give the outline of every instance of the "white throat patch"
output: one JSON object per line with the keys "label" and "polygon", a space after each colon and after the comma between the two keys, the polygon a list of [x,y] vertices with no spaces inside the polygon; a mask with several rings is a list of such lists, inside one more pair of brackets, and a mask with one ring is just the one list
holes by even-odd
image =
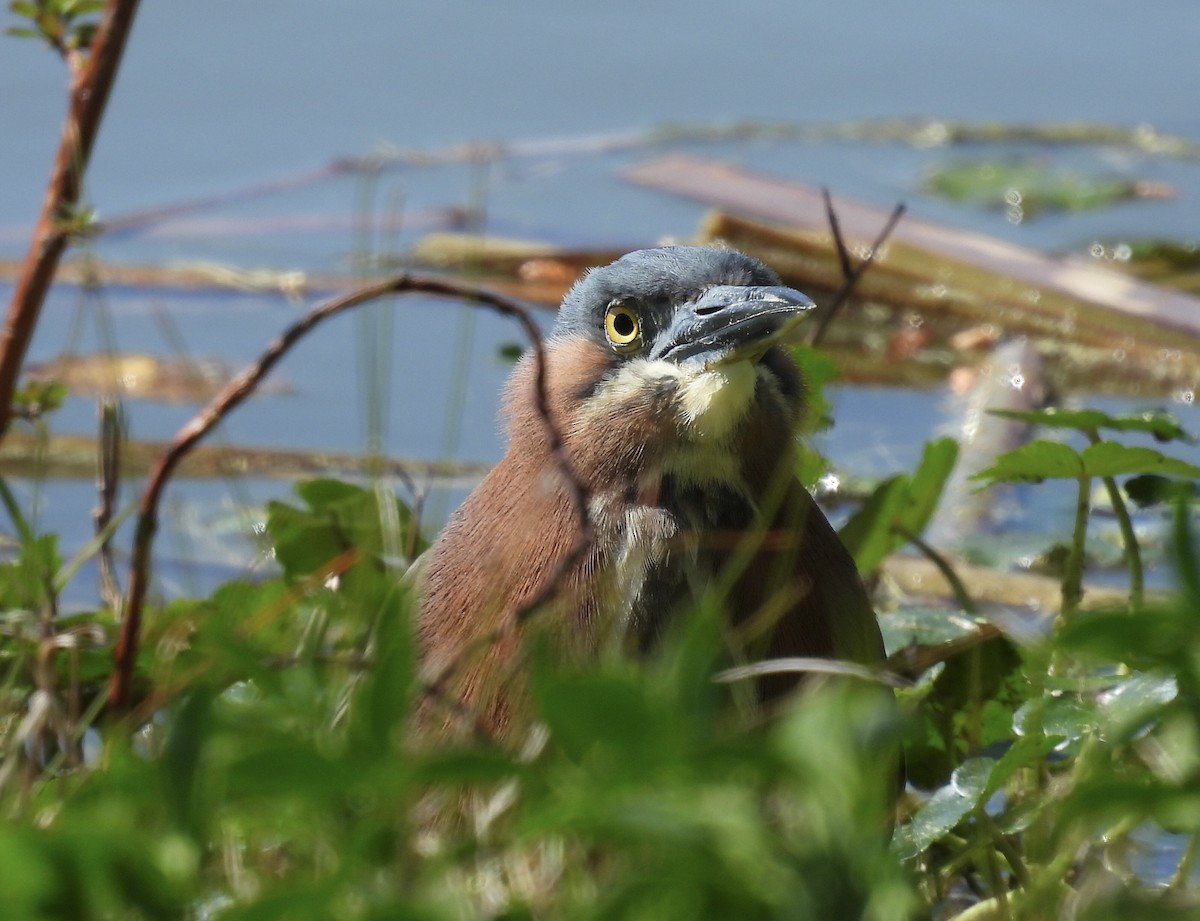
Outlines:
{"label": "white throat patch", "polygon": [[752,407],[757,385],[757,368],[751,361],[740,361],[707,369],[702,366],[686,367],[664,360],[635,359],[624,364],[599,394],[588,400],[575,424],[585,432],[595,417],[610,414],[625,402],[632,407],[644,405],[645,401],[668,400],[676,435],[682,442],[653,475],[671,474],[685,483],[698,484],[717,482],[739,484],[739,459],[733,452],[733,435]]}
{"label": "white throat patch", "polygon": [[744,417],[754,397],[756,384],[755,368],[750,361],[738,361],[711,369],[701,369],[694,371],[679,368],[679,418],[693,439],[700,441],[722,441]]}

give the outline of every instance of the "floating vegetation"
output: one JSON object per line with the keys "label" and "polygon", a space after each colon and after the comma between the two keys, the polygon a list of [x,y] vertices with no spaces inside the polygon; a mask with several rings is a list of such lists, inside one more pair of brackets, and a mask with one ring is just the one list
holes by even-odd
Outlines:
{"label": "floating vegetation", "polygon": [[955,201],[1005,211],[1010,221],[1017,223],[1046,212],[1091,210],[1134,199],[1158,199],[1174,197],[1174,189],[1163,183],[1139,181],[1112,175],[1096,175],[1050,165],[1044,158],[956,160],[937,166],[925,179],[924,186],[930,192]]}
{"label": "floating vegetation", "polygon": [[1200,295],[1200,241],[1194,240],[1179,241],[1150,239],[1141,241],[1095,242],[1088,248],[1089,256],[1149,282]]}

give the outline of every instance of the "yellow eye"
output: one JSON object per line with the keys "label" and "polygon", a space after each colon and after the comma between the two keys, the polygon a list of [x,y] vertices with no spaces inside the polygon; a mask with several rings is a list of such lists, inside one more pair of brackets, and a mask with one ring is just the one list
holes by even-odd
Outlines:
{"label": "yellow eye", "polygon": [[619,351],[626,351],[638,347],[641,343],[641,325],[637,314],[631,309],[623,304],[616,303],[609,306],[605,316],[605,331],[608,339],[613,348]]}

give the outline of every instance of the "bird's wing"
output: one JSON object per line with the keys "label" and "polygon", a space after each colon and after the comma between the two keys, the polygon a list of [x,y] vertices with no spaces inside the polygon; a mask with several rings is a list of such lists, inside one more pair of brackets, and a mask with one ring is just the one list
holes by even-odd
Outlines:
{"label": "bird's wing", "polygon": [[[765,658],[815,657],[841,659],[873,666],[884,660],[882,639],[872,605],[848,551],[810,495],[796,482],[790,486],[758,548],[735,583],[731,605],[739,626],[750,640],[747,649]],[[765,681],[763,695],[771,699],[792,689],[801,677],[784,675]]]}
{"label": "bird's wing", "polygon": [[[773,529],[736,584],[732,608],[745,621],[744,610],[767,621],[764,658],[779,659],[817,657],[845,660],[875,667],[885,661],[885,651],[876,616],[852,558],[828,520],[799,482],[794,482],[774,518]],[[762,676],[758,686],[759,698],[765,702],[778,700],[796,689],[804,674],[783,673]],[[896,758],[895,793],[900,796],[905,786],[906,769],[902,752]],[[893,692],[889,687],[879,686],[881,706],[895,707]]]}
{"label": "bird's wing", "polygon": [[[418,628],[427,674],[446,675],[457,699],[490,729],[501,732],[508,723],[512,697],[521,692],[516,659],[520,638],[515,616],[537,596],[558,571],[560,561],[575,542],[580,529],[559,476],[538,474],[506,455],[471,494],[444,529],[420,575],[423,583]],[[551,604],[556,609],[537,614],[538,624],[551,623],[569,615],[561,597]],[[577,579],[574,572],[565,575],[562,593],[569,596]]]}

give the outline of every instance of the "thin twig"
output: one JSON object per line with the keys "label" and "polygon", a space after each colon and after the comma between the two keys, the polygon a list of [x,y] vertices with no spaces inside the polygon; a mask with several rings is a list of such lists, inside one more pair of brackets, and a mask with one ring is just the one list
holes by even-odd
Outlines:
{"label": "thin twig", "polygon": [[84,66],[75,73],[71,83],[70,102],[42,208],[16,285],[0,338],[0,439],[7,430],[12,417],[12,404],[18,377],[46,295],[72,232],[69,219],[79,204],[83,177],[138,5],[138,0],[108,0]]}
{"label": "thin twig", "polygon": [[822,187],[821,192],[827,218],[833,238],[843,275],[843,279],[849,279],[853,274],[853,268],[848,248],[841,232],[840,223],[833,206],[831,196],[827,187]]}
{"label": "thin twig", "polygon": [[[421,293],[460,298],[486,306],[518,321],[530,342],[536,366],[536,406],[547,429],[553,455],[566,479],[574,508],[580,516],[581,536],[587,532],[586,497],[568,462],[562,439],[550,417],[545,391],[545,356],[540,334],[527,309],[521,303],[488,290],[447,279],[403,273],[377,284],[365,286],[319,305],[285,330],[254,362],[232,381],[180,429],[152,471],[142,495],[130,567],[124,614],[114,652],[114,666],[109,689],[109,706],[114,713],[123,713],[129,708],[131,687],[140,636],[141,618],[150,576],[150,550],[158,522],[158,503],[168,480],[182,459],[206,434],[251,394],[279,360],[306,334],[329,317],[385,296],[406,293]],[[554,591],[552,586],[538,596]]]}
{"label": "thin twig", "polygon": [[349,171],[350,166],[342,161],[334,161],[319,168],[306,170],[227,191],[128,212],[96,223],[95,233],[115,234],[140,230],[156,223],[228,204],[240,204],[250,200],[295,190],[333,179]]}
{"label": "thin twig", "polygon": [[904,203],[897,204],[880,232],[857,268],[851,268],[849,257],[831,201],[826,193],[827,213],[843,273],[843,281],[830,303],[813,326],[807,340],[809,345],[816,346],[820,344],[831,321],[844,304],[848,301],[854,287],[873,262],[879,250],[889,237],[906,210]]}
{"label": "thin twig", "polygon": [[112,610],[117,610],[120,603],[120,588],[116,577],[111,546],[111,532],[108,528],[116,507],[120,484],[120,450],[124,425],[118,405],[110,398],[100,403],[98,475],[97,487],[99,503],[93,514],[96,535],[102,539],[97,552],[101,597]]}
{"label": "thin twig", "polygon": [[977,607],[967,589],[947,559],[938,551],[922,539],[920,535],[898,524],[893,524],[893,530],[920,551],[938,570],[946,580],[960,607],[968,614],[977,614]]}

